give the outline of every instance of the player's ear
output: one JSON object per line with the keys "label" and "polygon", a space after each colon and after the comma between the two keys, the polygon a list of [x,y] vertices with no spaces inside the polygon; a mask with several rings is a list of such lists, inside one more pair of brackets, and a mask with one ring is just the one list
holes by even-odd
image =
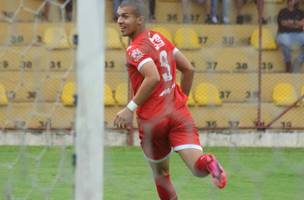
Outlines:
{"label": "player's ear", "polygon": [[144,23],[145,19],[144,20],[144,16],[139,16],[137,19],[137,23],[140,25]]}

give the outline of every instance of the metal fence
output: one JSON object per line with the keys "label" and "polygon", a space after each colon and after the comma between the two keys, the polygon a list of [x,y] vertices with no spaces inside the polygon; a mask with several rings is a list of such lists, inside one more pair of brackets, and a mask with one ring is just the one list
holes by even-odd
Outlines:
{"label": "metal fence", "polygon": [[[277,23],[277,16],[280,9],[286,6],[286,1],[265,1],[263,7],[251,0],[242,6],[242,25],[237,15],[238,11],[234,4],[229,4],[229,24],[221,20],[221,3],[217,9],[218,24],[207,24],[205,6],[192,1],[187,3],[186,11],[181,1],[157,0],[155,8],[155,20],[148,24],[148,28],[158,31],[171,40],[186,56],[195,68],[195,77],[188,104],[198,128],[203,130],[228,129],[304,129],[302,121],[304,110],[303,104],[304,84],[304,74],[302,69],[297,73],[286,72],[286,68],[281,50],[276,41]],[[3,129],[23,127],[37,129],[51,128],[68,129],[73,127],[76,95],[75,70],[74,64],[76,34],[74,22],[55,23],[48,22],[38,23],[32,18],[16,17],[16,20],[11,21],[5,16],[1,18],[0,27],[0,78],[0,89],[1,99],[0,124]],[[108,128],[113,128],[113,119],[116,113],[128,102],[129,90],[129,83],[125,63],[125,49],[128,43],[127,38],[121,38],[117,26],[113,20],[112,1],[106,0],[106,17],[107,23],[106,36],[105,75],[105,123]],[[8,4],[1,4],[0,8],[3,13],[13,12],[6,7]],[[301,48],[296,48],[292,51],[293,59],[301,52]],[[33,6],[40,4],[33,0]],[[264,21],[258,20],[263,15]]]}

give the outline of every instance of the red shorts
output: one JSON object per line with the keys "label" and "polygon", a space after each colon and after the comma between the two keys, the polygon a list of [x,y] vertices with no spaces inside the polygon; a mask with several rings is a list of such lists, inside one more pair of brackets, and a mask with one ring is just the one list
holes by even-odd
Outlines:
{"label": "red shorts", "polygon": [[172,150],[177,151],[189,148],[199,149],[200,150],[202,149],[200,144],[198,132],[195,127],[193,119],[186,105],[162,117],[150,119],[148,120],[138,119],[139,134],[140,142],[142,148],[147,159],[153,162],[159,162],[167,158]]}

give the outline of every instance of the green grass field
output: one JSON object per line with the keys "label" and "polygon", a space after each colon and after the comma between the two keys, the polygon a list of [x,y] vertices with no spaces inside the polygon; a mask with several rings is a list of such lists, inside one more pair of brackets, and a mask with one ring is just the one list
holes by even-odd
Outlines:
{"label": "green grass field", "polygon": [[[304,149],[257,148],[206,148],[205,152],[215,153],[225,167],[228,174],[228,186],[223,190],[219,190],[213,187],[210,181],[209,177],[202,179],[193,177],[176,154],[172,154],[171,165],[171,175],[179,196],[179,200],[298,200],[302,200],[304,195]],[[0,149],[0,187],[1,191],[0,200],[7,200],[17,199],[40,200],[48,199],[55,200],[64,200],[73,199],[73,176],[74,171],[71,162],[72,148],[56,148],[34,147],[27,148],[15,147],[2,147]],[[135,147],[112,147],[105,150],[105,189],[104,200],[156,200],[157,197],[149,168],[143,157],[141,150]]]}

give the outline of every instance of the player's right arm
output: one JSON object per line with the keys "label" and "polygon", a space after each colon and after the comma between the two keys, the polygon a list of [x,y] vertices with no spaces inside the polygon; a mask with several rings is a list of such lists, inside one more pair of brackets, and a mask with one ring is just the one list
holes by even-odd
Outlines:
{"label": "player's right arm", "polygon": [[133,101],[138,105],[142,105],[150,96],[155,87],[158,83],[160,80],[160,76],[158,72],[157,68],[154,62],[151,59],[151,61],[144,64],[142,66],[139,71],[144,78],[138,90],[133,98]]}
{"label": "player's right arm", "polygon": [[[160,81],[160,77],[155,64],[151,58],[151,61],[147,62],[140,67],[139,71],[144,78],[138,90],[133,98],[131,102],[133,102],[130,104],[136,105],[136,107],[143,104],[151,95],[155,87],[159,82]],[[125,108],[118,112],[114,120],[114,125],[117,127],[122,128],[126,128],[130,129],[132,125],[133,109],[129,107],[130,103]]]}
{"label": "player's right arm", "polygon": [[180,51],[176,51],[174,55],[175,56],[176,64],[177,69],[182,73],[181,78],[181,88],[184,93],[188,96],[190,92],[192,85],[194,74],[194,69],[190,62]]}

